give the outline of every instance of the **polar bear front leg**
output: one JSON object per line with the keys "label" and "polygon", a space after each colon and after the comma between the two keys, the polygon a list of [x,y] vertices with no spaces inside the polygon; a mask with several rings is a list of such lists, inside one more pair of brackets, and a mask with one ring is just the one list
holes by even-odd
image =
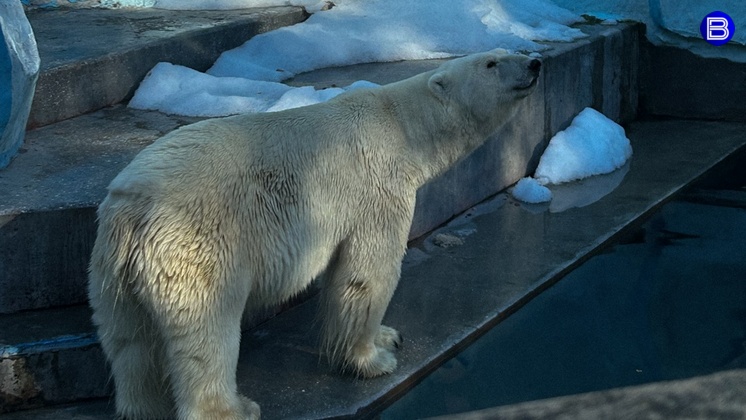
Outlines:
{"label": "polar bear front leg", "polygon": [[333,364],[345,371],[350,371],[362,377],[373,377],[390,373],[396,368],[397,362],[393,352],[402,343],[401,335],[393,328],[382,326],[381,322],[399,279],[401,262],[406,246],[406,239],[396,238],[371,237],[368,230],[366,238],[352,237],[343,244],[337,257],[327,271],[327,282],[324,286],[322,307],[324,320],[323,340],[326,352]]}

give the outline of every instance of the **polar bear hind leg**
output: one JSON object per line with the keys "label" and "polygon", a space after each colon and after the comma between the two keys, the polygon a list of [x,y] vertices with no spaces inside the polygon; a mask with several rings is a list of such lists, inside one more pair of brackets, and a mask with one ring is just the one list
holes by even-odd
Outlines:
{"label": "polar bear hind leg", "polygon": [[99,332],[101,344],[110,361],[116,389],[115,400],[117,412],[121,417],[131,419],[165,419],[173,415],[174,405],[164,369],[163,348],[152,324],[136,303],[131,301],[123,294],[118,295],[114,290],[101,292],[98,302],[102,309],[95,312],[94,321],[101,326]]}
{"label": "polar bear hind leg", "polygon": [[[176,414],[179,419],[222,420],[254,420],[260,417],[259,405],[237,393],[236,371],[240,347],[241,330],[240,325],[242,313],[248,292],[248,286],[241,290],[230,287],[204,287],[201,292],[194,292],[193,286],[190,292],[195,294],[191,300],[186,300],[178,289],[170,288],[160,289],[173,296],[162,297],[163,304],[154,306],[155,312],[166,349],[166,358],[171,388],[178,410]],[[220,284],[245,285],[245,281],[203,277],[196,280],[178,279],[179,283],[199,284],[203,282]]]}
{"label": "polar bear hind leg", "polygon": [[[111,207],[106,199],[99,212],[99,233],[91,260],[89,294],[104,351],[111,364],[115,380],[117,413],[120,417],[134,419],[158,419],[162,418],[197,419],[254,420],[259,418],[259,405],[237,394],[236,373],[240,339],[240,320],[250,288],[250,279],[238,278],[231,268],[236,266],[229,249],[214,250],[211,230],[201,229],[188,217],[162,209],[151,209],[146,218],[138,217],[131,203],[116,202]],[[183,234],[191,239],[183,241]]]}
{"label": "polar bear hind leg", "polygon": [[98,334],[104,353],[110,363],[116,389],[115,400],[118,415],[124,418],[152,419],[167,418],[173,414],[174,403],[170,393],[166,372],[162,342],[152,321],[132,293],[128,282],[122,282],[122,276],[135,266],[126,266],[127,255],[132,256],[137,254],[127,249],[133,238],[131,231],[132,220],[126,213],[110,214],[112,199],[106,198],[99,209],[99,228],[90,263],[88,292],[93,313],[93,322],[98,328]]}

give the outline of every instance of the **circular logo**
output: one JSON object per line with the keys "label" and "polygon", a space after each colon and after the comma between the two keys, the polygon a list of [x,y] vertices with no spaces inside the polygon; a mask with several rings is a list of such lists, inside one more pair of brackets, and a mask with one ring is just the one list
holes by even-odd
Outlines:
{"label": "circular logo", "polygon": [[713,45],[718,46],[728,43],[732,38],[735,32],[735,24],[729,15],[720,11],[715,11],[705,16],[700,25],[700,31],[704,40]]}

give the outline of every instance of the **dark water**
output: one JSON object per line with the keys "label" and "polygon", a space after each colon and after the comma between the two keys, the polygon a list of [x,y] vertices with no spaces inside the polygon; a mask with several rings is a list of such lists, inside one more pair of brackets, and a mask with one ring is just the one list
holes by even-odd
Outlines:
{"label": "dark water", "polygon": [[[691,194],[666,205],[638,231],[606,252],[592,258],[485,335],[466,350],[435,372],[381,415],[383,419],[417,418],[462,412],[532,400],[665,380],[690,377],[733,368],[746,368],[746,191],[743,180],[734,180],[731,173],[728,179],[719,183],[721,190],[704,190],[706,197],[728,197],[724,200],[701,199],[702,194]],[[727,183],[731,190],[723,191],[722,186]]]}

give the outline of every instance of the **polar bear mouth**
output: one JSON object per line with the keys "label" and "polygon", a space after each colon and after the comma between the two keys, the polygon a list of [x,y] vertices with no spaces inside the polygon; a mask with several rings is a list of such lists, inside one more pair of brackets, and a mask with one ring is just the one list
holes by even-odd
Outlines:
{"label": "polar bear mouth", "polygon": [[528,84],[520,85],[514,88],[515,90],[519,90],[519,91],[523,90],[527,90],[532,88],[536,85],[538,81],[538,77],[534,77]]}

